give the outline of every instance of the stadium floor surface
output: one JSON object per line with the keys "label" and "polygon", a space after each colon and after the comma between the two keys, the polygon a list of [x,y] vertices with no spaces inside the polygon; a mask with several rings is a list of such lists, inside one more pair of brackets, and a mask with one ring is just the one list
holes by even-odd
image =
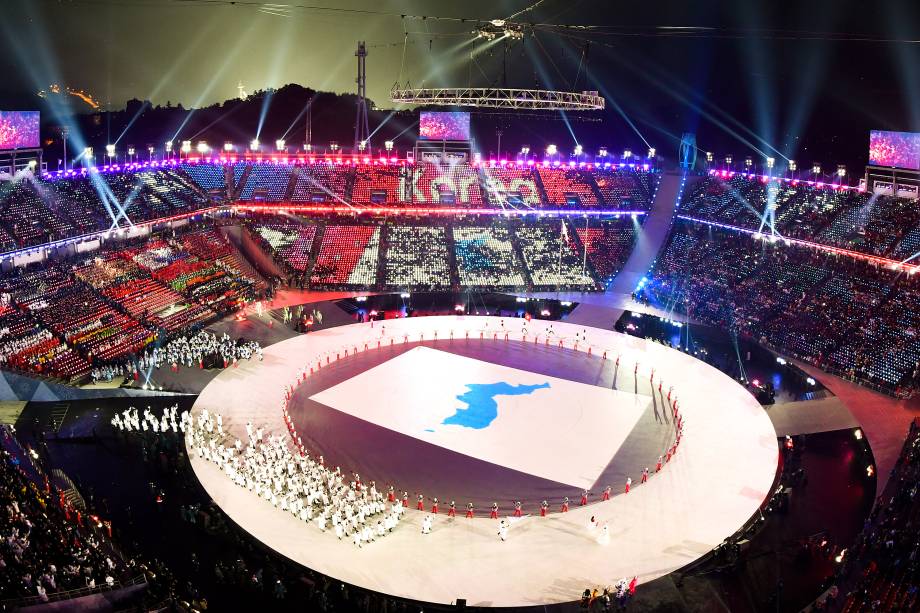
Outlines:
{"label": "stadium floor surface", "polygon": [[[411,511],[393,533],[360,550],[292,517],[231,483],[215,466],[193,456],[192,466],[207,492],[235,522],[276,551],[324,574],[375,591],[423,601],[446,603],[465,597],[470,605],[517,606],[566,602],[575,599],[587,585],[608,585],[623,577],[637,576],[644,583],[691,563],[730,536],[753,515],[770,492],[776,474],[778,454],[776,434],[766,413],[742,387],[709,365],[665,346],[605,330],[586,330],[593,352],[589,365],[607,350],[608,362],[619,354],[621,369],[631,373],[638,362],[638,382],[631,382],[633,391],[651,396],[654,392],[647,382],[652,367],[667,390],[673,384],[685,422],[682,446],[662,472],[628,494],[544,518],[530,516],[513,523],[507,542],[498,540],[495,520],[437,517],[431,535],[421,535],[419,527],[425,514]],[[355,324],[288,339],[266,349],[264,362],[250,362],[221,373],[202,392],[194,408],[220,411],[225,427],[233,436],[245,437],[245,425],[249,420],[277,433],[285,431],[282,415],[285,387],[302,378],[314,361],[332,360],[347,347],[358,347],[358,358],[372,359],[380,332],[365,324]],[[474,340],[480,329],[499,330],[499,318],[428,317],[387,321],[387,335],[431,338],[437,329],[439,342],[461,344],[466,330]],[[554,321],[555,338],[563,337],[566,348],[556,348],[558,355],[581,360],[587,356],[572,356],[574,337],[584,328]],[[600,545],[588,525],[591,515],[610,526],[610,545]],[[498,341],[513,362],[515,353],[523,350],[521,332],[515,331],[508,342]],[[530,340],[551,323],[531,322]],[[593,376],[603,379],[604,367]],[[527,369],[537,370],[536,360]],[[503,517],[511,510],[503,505]]]}

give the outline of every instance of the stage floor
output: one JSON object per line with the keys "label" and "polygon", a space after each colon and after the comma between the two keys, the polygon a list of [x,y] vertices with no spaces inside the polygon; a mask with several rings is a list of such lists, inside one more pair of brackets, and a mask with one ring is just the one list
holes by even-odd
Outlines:
{"label": "stage floor", "polygon": [[[215,466],[193,458],[193,468],[208,493],[234,521],[276,551],[319,572],[364,588],[411,599],[449,604],[462,597],[475,606],[521,606],[573,601],[585,589],[636,576],[644,583],[687,565],[729,537],[758,510],[774,480],[778,456],[776,434],[766,413],[741,386],[705,363],[661,345],[612,332],[555,322],[531,321],[523,337],[522,321],[485,317],[429,317],[345,326],[287,340],[267,348],[263,362],[247,362],[221,373],[204,389],[194,407],[222,413],[225,430],[244,439],[247,420],[280,434],[286,430],[281,413],[286,387],[314,368],[294,393],[292,417],[306,445],[383,488],[389,480],[411,492],[440,497],[443,506],[430,535],[420,534],[423,513],[412,511],[393,533],[360,549],[299,521],[231,483]],[[532,514],[538,498],[550,498],[555,511],[562,494],[574,499],[570,513],[526,517],[514,523],[506,543],[497,539],[497,522],[484,517],[486,501],[494,497],[506,516],[511,513],[511,500],[521,499]],[[639,486],[640,468],[653,463],[674,428],[657,390],[659,381],[678,396],[685,429],[679,451],[661,472]],[[575,505],[582,486],[597,494],[606,485],[613,485],[614,498],[580,508]],[[447,519],[442,511],[453,496],[461,515],[468,498],[475,501],[480,518]],[[588,526],[591,515],[610,526],[610,545],[600,545]],[[488,388],[488,398],[485,423],[477,392]],[[623,475],[631,475],[635,484],[629,494],[622,494]]]}

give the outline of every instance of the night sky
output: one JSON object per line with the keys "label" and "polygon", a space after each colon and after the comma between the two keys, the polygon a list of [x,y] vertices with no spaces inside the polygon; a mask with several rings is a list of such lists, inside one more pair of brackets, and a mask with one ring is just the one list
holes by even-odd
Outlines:
{"label": "night sky", "polygon": [[[4,0],[0,34],[0,106],[22,106],[26,96],[55,83],[89,92],[106,108],[119,111],[130,97],[195,107],[235,97],[240,80],[248,92],[293,83],[331,92],[354,92],[356,40],[363,39],[370,45],[368,94],[379,108],[391,108],[387,93],[397,79],[418,86],[501,84],[504,59],[508,86],[599,90],[609,102],[602,124],[571,123],[576,141],[589,140],[605,129],[670,150],[683,130],[697,131],[702,147],[743,155],[775,147],[783,154],[805,160],[834,151],[847,160],[865,149],[869,128],[920,131],[920,1],[875,2],[844,0],[709,2],[645,2],[546,0],[516,18],[523,22],[590,26],[594,29],[556,29],[544,26],[503,53],[503,45],[471,41],[474,24],[457,20],[505,18],[533,4],[533,0],[310,1],[336,10],[318,10],[291,2],[268,5],[243,1],[232,4],[214,0]],[[90,109],[74,99],[70,110],[86,113]]]}

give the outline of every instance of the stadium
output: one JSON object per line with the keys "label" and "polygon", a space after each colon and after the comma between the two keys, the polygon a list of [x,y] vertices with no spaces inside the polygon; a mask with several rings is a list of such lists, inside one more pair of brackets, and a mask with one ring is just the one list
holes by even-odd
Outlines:
{"label": "stadium", "polygon": [[[794,18],[759,5],[722,17],[676,5],[589,16],[552,0],[400,6],[356,1],[346,6],[188,0],[15,3],[2,27],[6,84],[0,87],[0,608],[12,611],[611,611],[920,611],[915,529],[920,481],[920,126],[916,113],[917,7],[892,3],[871,20],[843,2],[836,26],[809,9]],[[702,66],[719,76],[707,85],[689,76]],[[104,22],[104,50],[86,32]],[[730,92],[710,87],[735,70]],[[142,22],[157,36],[133,37]]]}

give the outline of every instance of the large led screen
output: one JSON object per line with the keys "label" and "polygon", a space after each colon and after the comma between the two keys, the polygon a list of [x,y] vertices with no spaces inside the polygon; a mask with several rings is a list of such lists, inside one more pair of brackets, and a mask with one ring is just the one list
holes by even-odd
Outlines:
{"label": "large led screen", "polygon": [[0,150],[39,148],[39,135],[40,113],[36,111],[0,111]]}
{"label": "large led screen", "polygon": [[880,131],[872,130],[870,134],[870,141],[869,160],[871,165],[920,170],[920,133],[904,132]]}
{"label": "large led screen", "polygon": [[466,112],[421,112],[420,117],[420,138],[426,140],[440,140],[463,141],[469,140],[470,128],[470,114]]}

